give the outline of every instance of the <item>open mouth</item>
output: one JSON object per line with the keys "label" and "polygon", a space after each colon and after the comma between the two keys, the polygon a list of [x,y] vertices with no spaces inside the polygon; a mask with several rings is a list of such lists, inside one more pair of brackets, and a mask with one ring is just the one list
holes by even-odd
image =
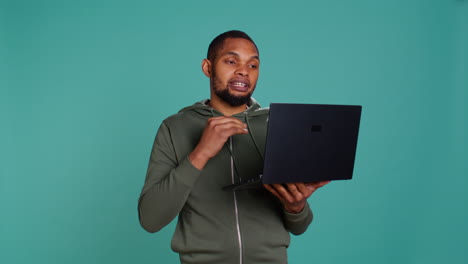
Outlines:
{"label": "open mouth", "polygon": [[234,80],[229,82],[229,88],[233,89],[233,90],[241,92],[247,92],[250,86],[248,82],[249,81],[239,80]]}

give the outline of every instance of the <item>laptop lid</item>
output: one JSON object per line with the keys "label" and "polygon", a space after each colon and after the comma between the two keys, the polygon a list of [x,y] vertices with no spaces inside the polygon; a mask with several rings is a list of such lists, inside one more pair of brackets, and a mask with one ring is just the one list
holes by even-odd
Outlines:
{"label": "laptop lid", "polygon": [[362,107],[357,105],[330,105],[308,104],[286,104],[272,103],[270,106],[264,168],[262,180],[264,184],[302,182],[308,183],[329,180],[343,180],[352,178],[359,130],[361,111]]}

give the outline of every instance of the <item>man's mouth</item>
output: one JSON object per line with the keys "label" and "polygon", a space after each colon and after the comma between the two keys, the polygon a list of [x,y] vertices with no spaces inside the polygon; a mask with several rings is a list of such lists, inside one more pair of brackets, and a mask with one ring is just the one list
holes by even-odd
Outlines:
{"label": "man's mouth", "polygon": [[229,88],[230,88],[236,91],[240,92],[244,92],[248,91],[248,90],[250,86],[248,82],[247,81],[239,80],[229,81]]}

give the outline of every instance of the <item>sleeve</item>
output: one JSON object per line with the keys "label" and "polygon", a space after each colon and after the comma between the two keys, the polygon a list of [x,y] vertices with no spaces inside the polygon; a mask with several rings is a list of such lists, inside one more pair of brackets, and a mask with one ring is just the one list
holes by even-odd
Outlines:
{"label": "sleeve", "polygon": [[154,142],[149,162],[146,178],[138,203],[139,220],[142,227],[147,231],[152,233],[158,231],[172,221],[182,209],[188,197],[193,186],[202,172],[193,166],[187,157],[183,157],[179,162],[173,147],[169,128],[164,122],[159,129]]}
{"label": "sleeve", "polygon": [[294,235],[299,235],[303,234],[311,223],[313,219],[313,214],[308,203],[309,202],[307,202],[304,208],[300,213],[294,214],[284,211],[284,223],[287,230]]}

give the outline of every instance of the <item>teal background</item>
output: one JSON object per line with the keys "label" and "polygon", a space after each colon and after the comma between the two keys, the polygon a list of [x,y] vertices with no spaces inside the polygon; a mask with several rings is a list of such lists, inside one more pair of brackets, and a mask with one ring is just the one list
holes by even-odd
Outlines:
{"label": "teal background", "polygon": [[364,105],[354,179],[346,182],[333,182],[309,199],[316,218],[305,235],[293,238],[289,253],[291,263],[468,263],[468,172],[468,0],[383,0],[234,1],[17,1],[0,2],[0,207],[0,263],[177,263],[179,257],[169,249],[173,223],[157,234],[148,234],[138,225],[137,201],[144,179],[152,141],[161,121],[181,108],[209,96],[208,80],[199,68],[211,38],[229,29],[243,29],[256,40],[261,54],[261,75],[254,97],[265,106],[272,102],[295,102]]}

